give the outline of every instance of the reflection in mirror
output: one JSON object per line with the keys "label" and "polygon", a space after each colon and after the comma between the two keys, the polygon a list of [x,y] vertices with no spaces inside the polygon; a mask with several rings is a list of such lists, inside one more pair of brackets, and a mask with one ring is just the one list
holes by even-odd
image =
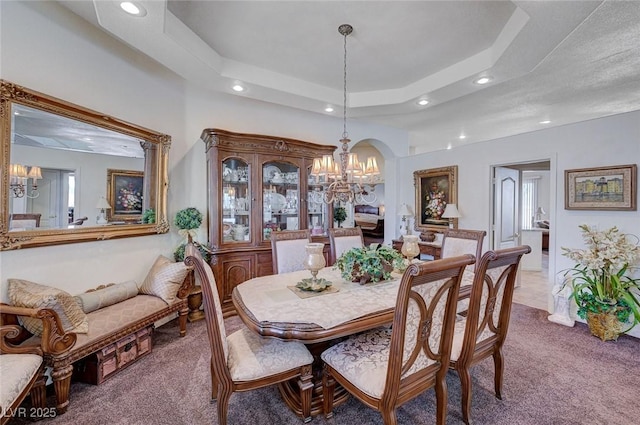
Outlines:
{"label": "reflection in mirror", "polygon": [[170,143],[169,137],[24,88],[2,80],[0,112],[2,164],[2,184],[0,193],[3,203],[0,213],[1,247],[5,249],[166,232],[168,228],[166,217],[166,171],[167,153]]}

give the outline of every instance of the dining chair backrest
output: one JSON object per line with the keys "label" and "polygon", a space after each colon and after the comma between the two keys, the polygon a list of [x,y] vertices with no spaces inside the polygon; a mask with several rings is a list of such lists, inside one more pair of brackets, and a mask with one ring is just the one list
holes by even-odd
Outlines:
{"label": "dining chair backrest", "polygon": [[364,247],[364,239],[361,227],[355,227],[351,228],[329,228],[330,252],[330,265],[333,265],[337,259],[345,252],[352,248],[359,248]]}
{"label": "dining chair backrest", "polygon": [[521,258],[532,250],[529,246],[525,245],[494,251],[487,251],[481,258],[476,268],[472,285],[468,311],[465,320],[457,323],[453,339],[450,367],[458,371],[461,381],[463,420],[469,424],[471,394],[470,367],[486,357],[492,356],[494,360],[495,379],[494,379],[496,395],[500,399],[503,373],[502,347],[507,335],[517,272]]}
{"label": "dining chair backrest", "polygon": [[211,267],[205,262],[199,250],[190,242],[185,248],[185,256],[184,263],[188,266],[193,267],[195,272],[200,280],[203,297],[204,308],[207,330],[212,356],[212,365],[217,365],[215,372],[217,376],[228,376],[229,380],[231,379],[228,371],[227,364],[228,355],[229,351],[226,334],[220,299],[215,280]]}
{"label": "dining chair backrest", "polygon": [[470,271],[474,271],[481,257],[482,252],[483,240],[486,235],[486,231],[458,229],[446,229],[443,236],[441,250],[441,258],[446,258],[453,257],[465,254],[470,254],[474,255],[476,259],[476,263],[468,268]]}
{"label": "dining chair backrest", "polygon": [[273,274],[285,273],[304,269],[304,262],[307,256],[305,247],[311,241],[309,229],[305,230],[295,230],[275,231],[271,233],[272,260],[273,264]]}

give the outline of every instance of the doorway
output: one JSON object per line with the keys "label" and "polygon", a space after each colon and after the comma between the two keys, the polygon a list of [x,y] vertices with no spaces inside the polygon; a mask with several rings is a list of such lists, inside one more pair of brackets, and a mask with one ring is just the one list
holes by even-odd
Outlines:
{"label": "doorway", "polygon": [[514,295],[514,301],[536,308],[547,310],[549,306],[550,292],[550,260],[549,251],[553,228],[550,218],[554,215],[555,182],[551,179],[551,160],[542,160],[530,161],[492,166],[492,201],[490,249],[499,249],[521,244],[531,245],[532,252],[524,256],[521,262],[518,282]]}

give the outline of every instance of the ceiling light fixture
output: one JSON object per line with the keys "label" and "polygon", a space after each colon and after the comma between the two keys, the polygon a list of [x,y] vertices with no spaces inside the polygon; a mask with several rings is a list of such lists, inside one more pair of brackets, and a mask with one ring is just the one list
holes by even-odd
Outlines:
{"label": "ceiling light fixture", "polygon": [[[380,173],[378,167],[376,157],[369,157],[365,163],[359,163],[357,154],[348,152],[349,139],[346,125],[347,103],[347,36],[353,32],[353,27],[347,24],[339,25],[338,31],[344,38],[344,75],[343,82],[344,86],[343,97],[343,131],[341,141],[340,163],[334,162],[332,155],[325,155],[321,158],[314,158],[311,174],[323,187],[323,191],[311,191],[315,202],[323,202],[329,204],[336,202],[355,202],[359,204],[373,204],[377,198],[373,190],[376,179]],[[365,189],[365,184],[372,186],[369,190]]]}
{"label": "ceiling light fixture", "polygon": [[138,3],[129,1],[120,2],[120,8],[130,15],[137,17],[141,17],[146,16],[146,9]]}
{"label": "ceiling light fixture", "polygon": [[232,88],[233,90],[237,92],[241,92],[244,91],[244,87],[243,86],[239,84],[235,84]]}
{"label": "ceiling light fixture", "polygon": [[544,120],[539,122],[541,124],[548,124],[552,122],[549,120]]}
{"label": "ceiling light fixture", "polygon": [[416,103],[419,103],[417,104],[421,106],[425,106],[430,103],[429,102],[427,99],[421,99]]}
{"label": "ceiling light fixture", "polygon": [[467,136],[464,134],[460,134],[459,139],[462,140],[466,139]]}
{"label": "ceiling light fixture", "polygon": [[334,108],[330,106],[327,106],[324,110],[329,113],[334,111]]}
{"label": "ceiling light fixture", "polygon": [[475,80],[474,83],[480,85],[484,85],[492,81],[492,78],[487,76],[483,76]]}

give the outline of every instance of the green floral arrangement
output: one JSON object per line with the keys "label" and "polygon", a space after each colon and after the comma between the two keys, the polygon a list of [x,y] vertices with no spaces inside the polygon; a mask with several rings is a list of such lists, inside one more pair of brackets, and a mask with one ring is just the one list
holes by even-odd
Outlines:
{"label": "green floral arrangement", "polygon": [[174,223],[179,229],[187,230],[196,229],[200,227],[202,223],[202,214],[196,208],[190,207],[181,210],[177,213],[175,218]]}
{"label": "green floral arrangement", "polygon": [[146,209],[143,214],[142,216],[142,220],[141,220],[143,224],[154,224],[156,220],[156,214],[154,210],[152,209]]}
{"label": "green floral arrangement", "polygon": [[[571,296],[577,303],[579,317],[585,319],[591,314],[614,313],[620,322],[625,323],[632,317],[633,322],[627,331],[640,322],[640,278],[631,277],[631,265],[635,264],[640,258],[640,246],[638,246],[638,237],[621,233],[615,226],[605,231],[598,231],[586,225],[580,225],[581,232],[588,249],[571,249],[562,247],[563,255],[577,262],[575,266],[565,271],[565,276],[569,274],[573,276],[572,283],[573,288]],[[631,238],[635,238],[636,242],[631,242]]]}
{"label": "green floral arrangement", "polygon": [[371,281],[375,282],[390,279],[392,270],[405,268],[402,255],[391,247],[372,243],[370,247],[353,248],[343,253],[336,261],[335,267],[339,269],[343,278],[351,281],[363,283]]}

